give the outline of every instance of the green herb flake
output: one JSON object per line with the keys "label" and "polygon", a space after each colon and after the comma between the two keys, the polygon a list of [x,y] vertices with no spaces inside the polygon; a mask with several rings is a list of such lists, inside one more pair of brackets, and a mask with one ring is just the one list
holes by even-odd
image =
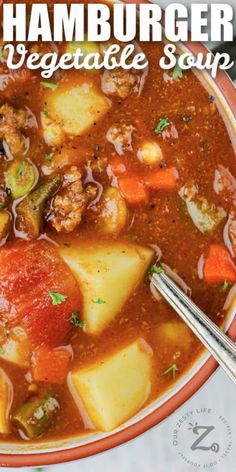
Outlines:
{"label": "green herb flake", "polygon": [[83,328],[84,326],[84,321],[80,321],[78,318],[80,314],[80,311],[75,311],[77,312],[73,312],[70,319],[70,323],[75,327],[78,327]]}
{"label": "green herb flake", "polygon": [[229,287],[229,282],[226,280],[224,280],[224,281],[220,288],[220,291],[224,293],[225,292],[226,292]]}
{"label": "green herb flake", "polygon": [[4,355],[5,351],[3,348],[3,347],[0,346],[0,355]]}
{"label": "green herb flake", "polygon": [[176,374],[179,370],[176,364],[174,362],[174,364],[170,366],[167,370],[162,373],[162,377],[163,376],[167,375],[171,373],[174,381],[176,378]]}
{"label": "green herb flake", "polygon": [[0,60],[4,59],[3,58],[3,47],[0,47]]}
{"label": "green herb flake", "polygon": [[92,299],[91,301],[96,304],[105,304],[106,302],[106,301],[100,298],[96,299],[98,300],[94,300]]}
{"label": "green herb flake", "polygon": [[26,162],[24,160],[20,165],[18,169],[16,174],[16,178],[19,179],[22,175],[24,171],[26,166]]}
{"label": "green herb flake", "polygon": [[67,300],[68,297],[60,293],[53,291],[49,291],[49,294],[52,300],[52,305],[60,305]]}
{"label": "green herb flake", "polygon": [[0,212],[4,207],[4,205],[1,201],[0,204]]}
{"label": "green herb flake", "polygon": [[45,154],[45,159],[49,162],[53,161],[52,160],[52,156],[53,158],[52,154],[48,153]]}
{"label": "green herb flake", "polygon": [[183,71],[180,66],[179,63],[179,56],[177,56],[177,61],[172,73],[172,78],[175,79],[180,79],[184,77],[184,75]]}
{"label": "green herb flake", "polygon": [[53,82],[42,81],[44,82],[40,82],[41,86],[46,89],[56,90],[58,86],[58,84]]}
{"label": "green herb flake", "polygon": [[154,130],[156,134],[161,134],[162,132],[166,127],[170,125],[170,122],[168,118],[161,118],[157,124]]}
{"label": "green herb flake", "polygon": [[149,271],[150,276],[151,275],[156,274],[160,274],[165,272],[163,268],[161,266],[155,267],[157,266],[152,266]]}

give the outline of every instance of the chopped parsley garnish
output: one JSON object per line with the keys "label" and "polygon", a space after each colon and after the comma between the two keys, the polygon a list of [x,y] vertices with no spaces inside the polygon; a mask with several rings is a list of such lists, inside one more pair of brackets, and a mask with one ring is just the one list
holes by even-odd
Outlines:
{"label": "chopped parsley garnish", "polygon": [[68,297],[60,293],[53,291],[49,291],[49,294],[52,300],[52,305],[59,305],[66,301]]}
{"label": "chopped parsley garnish", "polygon": [[73,312],[70,319],[70,323],[75,327],[78,327],[83,328],[84,325],[84,321],[80,321],[78,318],[80,314],[80,311],[75,311],[77,312]]}
{"label": "chopped parsley garnish", "polygon": [[181,68],[179,64],[179,56],[177,56],[177,61],[172,73],[172,74],[173,79],[179,79],[183,78],[184,74],[182,69]]}
{"label": "chopped parsley garnish", "polygon": [[229,282],[226,280],[224,280],[223,284],[221,286],[220,291],[222,292],[226,292],[229,287]]}
{"label": "chopped parsley garnish", "polygon": [[42,81],[44,82],[40,82],[41,86],[44,88],[45,88],[53,90],[57,89],[58,86],[59,85],[53,82]]}
{"label": "chopped parsley garnish", "polygon": [[155,267],[157,266],[152,266],[149,271],[150,276],[151,275],[156,274],[160,274],[165,272],[163,268],[161,266]]}
{"label": "chopped parsley garnish", "polygon": [[96,304],[105,304],[106,302],[106,301],[100,298],[96,299],[98,300],[94,300],[92,299],[91,301]]}
{"label": "chopped parsley garnish", "polygon": [[49,162],[53,161],[52,160],[52,154],[48,153],[45,154],[45,159]]}
{"label": "chopped parsley garnish", "polygon": [[3,348],[0,346],[0,355],[4,355],[5,352]]}
{"label": "chopped parsley garnish", "polygon": [[176,374],[179,370],[176,364],[174,362],[174,364],[170,366],[167,370],[163,372],[162,376],[168,375],[170,372],[172,375],[174,381],[176,377]]}
{"label": "chopped parsley garnish", "polygon": [[156,134],[161,134],[164,129],[171,124],[170,123],[170,122],[168,118],[164,118],[160,119],[156,126],[154,131],[155,131]]}
{"label": "chopped parsley garnish", "polygon": [[16,178],[19,179],[23,173],[25,169],[26,166],[26,162],[24,160],[20,165],[18,169],[16,174]]}

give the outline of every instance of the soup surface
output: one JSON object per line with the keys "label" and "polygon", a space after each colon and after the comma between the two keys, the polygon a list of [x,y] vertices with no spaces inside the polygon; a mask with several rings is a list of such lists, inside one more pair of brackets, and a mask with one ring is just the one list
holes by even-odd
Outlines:
{"label": "soup surface", "polygon": [[[38,73],[27,70],[9,71],[6,67],[6,56],[2,42],[0,65],[0,265],[0,440],[13,441],[56,439],[82,433],[92,428],[109,432],[131,417],[143,406],[160,396],[189,369],[201,352],[201,344],[168,305],[154,291],[150,281],[153,271],[165,270],[217,324],[222,324],[226,311],[225,302],[236,280],[235,256],[236,248],[236,161],[227,131],[217,109],[217,98],[209,96],[192,71],[184,72],[178,67],[167,73],[159,68],[158,61],[163,53],[163,44],[140,44],[150,63],[145,71],[126,71],[118,69],[111,71],[59,71],[47,82]],[[82,44],[28,44],[29,52],[74,51],[81,46],[83,54],[102,52],[107,45],[86,43]]]}

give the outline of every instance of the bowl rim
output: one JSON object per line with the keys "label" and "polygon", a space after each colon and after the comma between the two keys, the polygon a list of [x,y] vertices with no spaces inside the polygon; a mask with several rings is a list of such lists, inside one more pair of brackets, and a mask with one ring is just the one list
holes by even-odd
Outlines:
{"label": "bowl rim", "polygon": [[[121,430],[103,438],[73,448],[49,452],[45,452],[12,454],[0,454],[0,467],[33,467],[44,466],[74,461],[94,455],[103,452],[127,442],[135,438],[161,422],[177,409],[195,393],[196,393],[215,371],[218,365],[211,355],[199,369],[195,375],[189,380],[172,396],[161,405],[135,423]],[[222,94],[235,118],[236,116],[236,97],[235,88],[230,78],[224,71],[220,70],[215,79],[211,78],[210,74],[206,71],[206,79],[213,82]],[[205,53],[209,51],[202,43],[189,41],[180,43],[195,55],[200,52]],[[234,316],[227,333],[235,342],[236,339],[236,316]],[[136,3],[147,3],[144,1],[136,0]],[[132,0],[123,0],[127,3]]]}

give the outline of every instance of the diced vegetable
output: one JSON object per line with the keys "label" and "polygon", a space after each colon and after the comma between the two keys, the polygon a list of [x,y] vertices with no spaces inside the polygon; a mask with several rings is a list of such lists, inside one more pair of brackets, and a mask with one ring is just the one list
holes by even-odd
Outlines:
{"label": "diced vegetable", "polygon": [[226,216],[226,213],[224,209],[213,204],[208,203],[207,199],[198,195],[198,189],[194,184],[189,186],[185,186],[180,189],[179,194],[186,204],[187,209],[190,217],[197,228],[203,233],[212,234],[221,222]]}
{"label": "diced vegetable", "polygon": [[110,107],[110,102],[107,98],[97,91],[91,82],[71,87],[67,85],[61,85],[53,93],[47,92],[47,113],[43,118],[44,136],[47,143],[51,145],[54,140],[48,136],[48,132],[47,127],[51,128],[50,134],[55,135],[56,139],[53,145],[57,145],[64,140],[65,133],[71,136],[77,136],[85,131],[95,122],[96,122],[106,114]]}
{"label": "diced vegetable", "polygon": [[24,329],[19,326],[17,326],[10,329],[7,335],[6,339],[0,346],[0,358],[4,359],[9,362],[15,364],[20,367],[25,368],[29,367],[30,361],[30,355],[31,355],[28,337]]}
{"label": "diced vegetable", "polygon": [[56,398],[49,394],[38,397],[32,397],[28,402],[21,406],[16,412],[13,417],[13,422],[15,426],[19,429],[30,439],[34,439],[38,437],[48,428],[52,421],[59,408],[59,404]]}
{"label": "diced vegetable", "polygon": [[[70,320],[71,313],[82,308],[82,297],[76,280],[68,267],[60,257],[55,246],[44,240],[19,241],[11,242],[0,249],[0,284],[1,316],[5,319],[13,319],[25,329],[34,348],[43,345],[52,348],[63,344],[72,327]],[[49,290],[66,295],[66,300],[58,305],[53,305]]]}
{"label": "diced vegetable", "polygon": [[58,84],[54,82],[41,81],[43,82],[40,83],[42,87],[48,89],[52,90],[56,90],[58,86]]}
{"label": "diced vegetable", "polygon": [[204,278],[208,284],[215,284],[226,281],[233,283],[236,283],[236,267],[233,260],[230,255],[230,254],[224,245],[215,243],[210,245],[209,250],[204,262]]}
{"label": "diced vegetable", "polygon": [[9,231],[9,229],[11,217],[9,212],[4,210],[0,210],[0,240],[5,239]]}
{"label": "diced vegetable", "polygon": [[13,397],[13,388],[12,384],[10,380],[6,374],[1,368],[0,371],[0,434],[8,434],[10,431],[9,415]]}
{"label": "diced vegetable", "polygon": [[[142,279],[147,269],[150,264],[154,253],[152,249],[124,242],[94,241],[82,242],[75,243],[73,240],[69,247],[64,245],[60,247],[59,252],[72,271],[78,282],[82,292],[84,304],[83,317],[85,324],[86,332],[90,333],[99,334],[117,314],[136,287]],[[94,303],[99,298],[107,302],[103,304]]]}
{"label": "diced vegetable", "polygon": [[63,383],[68,372],[68,368],[71,355],[69,351],[64,348],[57,348],[53,350],[49,350],[45,347],[41,347],[36,351],[33,364],[33,378],[35,382],[45,382],[53,384],[61,384]]}
{"label": "diced vegetable", "polygon": [[147,204],[149,196],[144,184],[143,183],[139,177],[135,176],[132,176],[128,177],[123,177],[119,178],[118,183],[121,194],[129,205],[134,206],[143,204]]}
{"label": "diced vegetable", "polygon": [[155,165],[160,164],[163,158],[163,156],[161,148],[156,142],[152,141],[144,141],[138,151],[137,155],[139,160],[142,162],[147,165]]}
{"label": "diced vegetable", "polygon": [[172,345],[174,349],[179,348],[185,350],[189,349],[193,340],[193,336],[191,331],[186,324],[178,321],[169,321],[162,323],[158,326],[157,331],[157,338],[163,340],[169,344],[167,345]]}
{"label": "diced vegetable", "polygon": [[43,212],[46,201],[52,196],[56,189],[60,181],[60,175],[54,175],[35,190],[24,199],[17,207],[17,214],[20,220],[20,226],[29,236],[34,238],[38,237],[41,229],[43,217]]}
{"label": "diced vegetable", "polygon": [[35,182],[36,178],[35,169],[33,164],[26,160],[21,162],[19,161],[14,161],[10,166],[6,174],[6,185],[10,188],[13,199],[17,199],[29,193],[33,186]]}
{"label": "diced vegetable", "polygon": [[75,389],[71,388],[75,399],[79,395],[85,407],[90,418],[97,429],[104,431],[111,431],[125,421],[135,414],[148,398],[151,387],[152,355],[152,351],[148,344],[141,337],[134,342],[123,349],[82,370],[71,373],[70,383]]}
{"label": "diced vegetable", "polygon": [[151,172],[144,177],[144,182],[148,189],[157,190],[164,190],[169,191],[174,190],[178,188],[178,181],[179,177],[177,169],[173,167],[169,168],[165,168]]}
{"label": "diced vegetable", "polygon": [[98,220],[99,227],[101,231],[107,234],[111,234],[120,233],[125,227],[127,222],[128,212],[126,204],[119,191],[119,190],[113,187],[108,187],[104,192],[101,201],[101,205]]}

